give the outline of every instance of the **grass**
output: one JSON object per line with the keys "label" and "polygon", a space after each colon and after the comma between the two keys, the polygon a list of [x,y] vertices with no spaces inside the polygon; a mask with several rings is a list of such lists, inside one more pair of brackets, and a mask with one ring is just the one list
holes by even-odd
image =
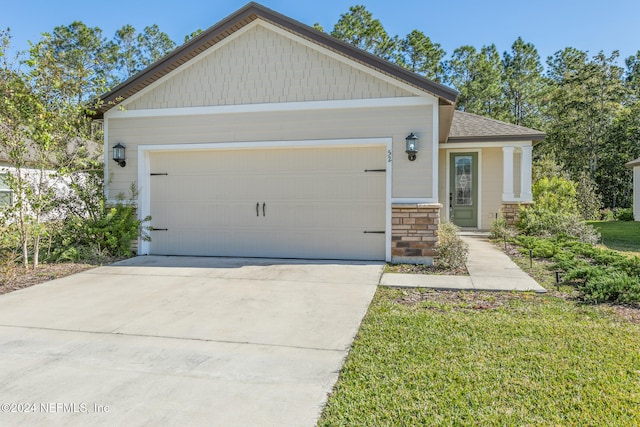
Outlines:
{"label": "grass", "polygon": [[354,425],[363,426],[447,425],[520,426],[561,425],[565,426],[638,425],[640,420],[640,325],[624,321],[597,307],[581,305],[556,297],[506,293],[462,293],[390,289],[380,287],[365,318],[333,392],[319,422],[320,426]]}
{"label": "grass", "polygon": [[637,252],[640,256],[640,222],[630,221],[590,221],[589,223],[599,231],[602,236],[603,244],[611,249],[628,252]]}

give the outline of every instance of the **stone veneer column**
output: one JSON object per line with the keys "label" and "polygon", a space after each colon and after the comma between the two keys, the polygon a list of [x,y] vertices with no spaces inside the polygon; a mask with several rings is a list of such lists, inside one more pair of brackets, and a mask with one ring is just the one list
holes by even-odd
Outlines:
{"label": "stone veneer column", "polygon": [[503,217],[509,225],[515,225],[519,217],[520,207],[526,207],[531,206],[534,202],[502,202],[502,207],[501,212]]}
{"label": "stone veneer column", "polygon": [[438,241],[438,228],[440,221],[440,214],[441,204],[436,203],[432,204],[392,204],[392,238],[391,247],[392,255],[391,262],[396,263],[424,264],[431,265],[436,254],[436,245]]}

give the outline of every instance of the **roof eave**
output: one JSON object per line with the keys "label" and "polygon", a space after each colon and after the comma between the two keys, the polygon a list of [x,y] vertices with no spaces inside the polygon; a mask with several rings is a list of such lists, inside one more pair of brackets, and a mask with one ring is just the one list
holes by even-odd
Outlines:
{"label": "roof eave", "polygon": [[385,74],[390,75],[431,94],[438,97],[440,103],[454,105],[457,99],[458,92],[453,89],[427,79],[388,61],[317,30],[256,3],[251,2],[176,49],[100,97],[100,107],[96,108],[94,119],[102,119],[105,113],[127,97],[127,91],[135,93],[182,65],[248,23],[256,19],[261,18],[276,25],[298,34],[302,37],[315,42],[346,57],[369,66]]}
{"label": "roof eave", "polygon": [[639,157],[638,159],[631,161],[625,164],[625,167],[632,169],[636,167],[640,167],[640,158]]}
{"label": "roof eave", "polygon": [[537,143],[541,142],[546,138],[546,134],[533,134],[529,135],[497,135],[475,136],[471,136],[449,137],[447,141],[448,143],[489,142],[532,141],[533,143]]}

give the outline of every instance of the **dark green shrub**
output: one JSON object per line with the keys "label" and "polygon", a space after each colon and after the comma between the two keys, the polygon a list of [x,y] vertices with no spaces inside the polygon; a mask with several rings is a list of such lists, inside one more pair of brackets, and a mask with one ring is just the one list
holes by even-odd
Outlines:
{"label": "dark green shrub", "polygon": [[604,302],[627,303],[640,301],[640,279],[636,276],[630,276],[624,272],[620,271],[610,271],[606,274],[598,274],[586,279],[583,285],[579,287],[584,299],[589,302],[597,303]]}
{"label": "dark green shrub", "polygon": [[104,195],[98,194],[89,194],[88,201],[94,201],[90,208],[79,210],[80,213],[70,212],[62,225],[51,259],[55,261],[98,261],[106,257],[127,257],[133,255],[132,248],[132,243],[140,237],[145,240],[149,240],[148,227],[144,224],[151,219],[147,218],[141,221],[137,217],[135,207],[132,202],[136,197],[136,188],[132,186],[130,199],[126,201],[123,195],[119,195],[115,205],[107,205]]}
{"label": "dark green shrub", "polygon": [[632,221],[634,220],[633,209],[631,208],[619,208],[615,209],[615,219],[619,221]]}

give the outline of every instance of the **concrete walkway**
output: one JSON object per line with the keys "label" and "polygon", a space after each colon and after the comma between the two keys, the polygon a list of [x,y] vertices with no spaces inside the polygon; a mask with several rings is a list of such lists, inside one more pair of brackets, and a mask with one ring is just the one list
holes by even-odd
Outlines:
{"label": "concrete walkway", "polygon": [[520,269],[506,254],[492,244],[487,237],[480,235],[463,235],[461,239],[469,245],[469,253],[467,265],[470,276],[455,276],[387,273],[383,274],[380,284],[385,286],[400,287],[421,287],[445,290],[509,291],[527,291],[545,294],[546,290],[527,274]]}

